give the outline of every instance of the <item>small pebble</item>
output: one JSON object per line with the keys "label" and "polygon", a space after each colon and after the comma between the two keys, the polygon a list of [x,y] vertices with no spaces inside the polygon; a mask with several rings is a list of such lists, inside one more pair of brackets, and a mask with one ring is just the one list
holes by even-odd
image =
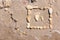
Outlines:
{"label": "small pebble", "polygon": [[49,18],[49,21],[52,21],[52,18]]}
{"label": "small pebble", "polygon": [[26,8],[29,10],[33,8],[32,5],[28,5]]}
{"label": "small pebble", "polygon": [[31,13],[31,10],[28,10],[27,16],[28,15],[32,14]]}
{"label": "small pebble", "polygon": [[52,26],[52,24],[49,25],[50,29],[54,28]]}
{"label": "small pebble", "polygon": [[43,26],[41,26],[40,29],[43,29]]}
{"label": "small pebble", "polygon": [[29,14],[26,19],[28,23],[30,23],[31,17]]}
{"label": "small pebble", "polygon": [[45,21],[44,20],[43,16],[40,16],[41,21]]}
{"label": "small pebble", "polygon": [[4,11],[8,11],[9,9],[8,8],[4,8]]}
{"label": "small pebble", "polygon": [[27,28],[30,28],[30,23],[27,23]]}
{"label": "small pebble", "polygon": [[38,21],[39,19],[39,15],[38,14],[34,16],[35,20]]}
{"label": "small pebble", "polygon": [[48,8],[49,15],[50,14],[54,13],[53,12],[53,9],[52,8]]}
{"label": "small pebble", "polygon": [[37,26],[37,30],[38,29],[41,27]]}

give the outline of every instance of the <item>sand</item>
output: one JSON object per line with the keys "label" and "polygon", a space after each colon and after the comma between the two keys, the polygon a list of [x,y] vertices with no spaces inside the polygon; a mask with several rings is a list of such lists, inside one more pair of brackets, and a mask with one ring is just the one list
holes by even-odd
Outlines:
{"label": "sand", "polygon": [[[60,16],[60,0],[37,0],[32,3],[30,1],[26,0],[14,0],[10,1],[11,5],[10,3],[9,7],[4,7],[2,3],[2,0],[0,2],[0,40],[59,40],[60,38],[60,26],[59,28],[60,24],[59,25],[60,21],[60,18],[59,20]],[[52,29],[47,28],[49,29],[27,29],[26,26],[27,28],[27,23],[26,19],[27,15],[27,11],[26,6],[29,5],[36,6],[36,5],[40,7],[41,8],[46,7],[50,7],[50,4],[53,10],[52,17]],[[31,26],[42,26],[47,25],[45,26],[49,27],[49,19],[48,21],[49,18],[48,9],[44,10],[34,9],[31,11],[31,23],[30,21]],[[37,13],[41,13],[38,15],[43,16],[44,20],[42,22],[40,18],[37,23],[36,20],[35,22],[34,15]]]}

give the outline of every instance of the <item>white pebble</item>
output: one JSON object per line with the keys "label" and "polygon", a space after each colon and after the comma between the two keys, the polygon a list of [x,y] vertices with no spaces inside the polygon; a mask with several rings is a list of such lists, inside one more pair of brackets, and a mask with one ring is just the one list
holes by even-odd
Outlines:
{"label": "white pebble", "polygon": [[43,29],[42,25],[40,28],[41,29]]}
{"label": "white pebble", "polygon": [[52,14],[53,13],[53,9],[52,8],[48,8],[49,13]]}
{"label": "white pebble", "polygon": [[10,10],[8,8],[4,8],[5,12],[6,11]]}
{"label": "white pebble", "polygon": [[30,23],[27,23],[27,28],[30,28]]}
{"label": "white pebble", "polygon": [[37,30],[38,29],[41,27],[37,26]]}

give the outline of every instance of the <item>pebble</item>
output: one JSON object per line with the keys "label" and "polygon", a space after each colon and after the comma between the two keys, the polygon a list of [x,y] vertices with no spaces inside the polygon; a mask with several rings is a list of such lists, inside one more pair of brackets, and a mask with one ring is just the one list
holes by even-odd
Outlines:
{"label": "pebble", "polygon": [[9,9],[8,8],[4,8],[4,11],[8,11]]}
{"label": "pebble", "polygon": [[44,20],[43,16],[40,16],[41,21],[45,21]]}
{"label": "pebble", "polygon": [[41,25],[39,29],[43,29],[43,25],[42,27]]}
{"label": "pebble", "polygon": [[30,23],[27,23],[27,28],[30,28]]}
{"label": "pebble", "polygon": [[29,10],[33,8],[31,5],[27,5],[29,6],[25,7]]}
{"label": "pebble", "polygon": [[49,25],[50,27],[51,30],[53,28],[52,25],[52,24]]}
{"label": "pebble", "polygon": [[49,14],[52,14],[53,13],[53,9],[51,7],[49,8],[48,9]]}
{"label": "pebble", "polygon": [[28,10],[27,16],[28,15],[32,14],[31,13],[31,10]]}
{"label": "pebble", "polygon": [[29,14],[26,19],[28,23],[30,23],[31,17]]}
{"label": "pebble", "polygon": [[39,19],[39,15],[38,14],[34,16],[35,20],[38,21]]}

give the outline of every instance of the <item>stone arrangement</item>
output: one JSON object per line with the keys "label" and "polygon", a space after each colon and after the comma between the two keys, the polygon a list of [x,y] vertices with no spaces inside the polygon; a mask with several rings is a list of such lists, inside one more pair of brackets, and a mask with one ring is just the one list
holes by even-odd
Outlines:
{"label": "stone arrangement", "polygon": [[[37,6],[26,5],[28,6],[26,7],[28,12],[27,13],[27,19],[26,17],[27,23],[27,28],[34,29],[45,29],[49,28],[52,29],[53,28],[52,25],[52,17],[53,9],[51,7],[47,7],[41,8]],[[45,26],[46,25],[42,26],[31,26],[30,23],[31,19],[32,21],[31,16],[31,12],[32,14],[31,10],[34,9],[38,9],[42,10],[46,9],[44,10],[48,9],[49,17],[49,27]],[[38,14],[36,14],[34,18],[35,18],[36,22],[39,20],[40,15]],[[45,20],[44,19],[41,15],[41,20]]]}

